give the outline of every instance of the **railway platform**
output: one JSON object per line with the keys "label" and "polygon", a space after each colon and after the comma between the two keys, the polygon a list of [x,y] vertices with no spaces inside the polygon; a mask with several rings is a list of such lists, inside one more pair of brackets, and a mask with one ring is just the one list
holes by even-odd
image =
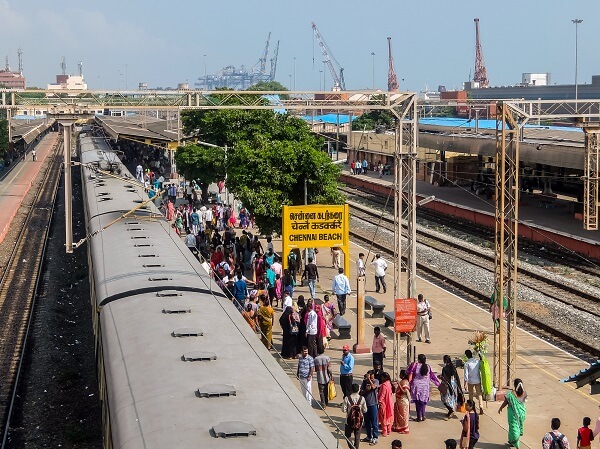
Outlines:
{"label": "railway platform", "polygon": [[40,172],[44,159],[49,155],[58,138],[58,133],[47,133],[41,140],[35,148],[36,152],[36,161],[33,161],[31,153],[27,154],[25,160],[20,160],[7,176],[0,183],[0,209],[2,212],[0,215],[0,244],[3,240],[10,229],[11,224],[21,205],[23,200]]}
{"label": "railway platform", "polygon": [[[590,396],[589,387],[576,390],[572,384],[561,383],[560,380],[590,365],[520,329],[517,336],[517,360],[516,375],[522,379],[528,394],[525,433],[521,440],[521,448],[539,448],[544,434],[549,430],[551,417],[559,417],[562,422],[561,430],[575,448],[577,430],[581,425],[582,418],[589,415],[593,423],[599,414],[600,398]],[[424,353],[435,374],[441,373],[443,355],[447,354],[454,358],[463,356],[465,350],[470,348],[468,341],[475,331],[484,331],[493,342],[492,318],[488,312],[420,278],[417,281],[417,290],[429,300],[433,314],[431,325],[431,343],[416,343],[416,354]],[[449,438],[459,439],[462,415],[446,421],[446,409],[442,404],[437,389],[432,385],[431,400],[427,408],[427,420],[423,422],[410,421],[410,434],[404,435],[393,432],[387,437],[380,437],[377,447],[389,448],[393,439],[401,439],[404,448],[444,448],[443,441]],[[325,412],[338,427],[343,430],[345,418],[341,410],[342,395],[339,385],[339,366],[342,345],[356,343],[357,312],[356,293],[348,296],[348,306],[345,317],[352,326],[350,339],[339,339],[335,329],[326,354],[331,357],[337,395]],[[480,423],[480,439],[476,447],[487,449],[507,448],[507,421],[506,410],[498,415],[499,402],[487,402]],[[385,304],[385,311],[392,311],[394,295],[393,262],[388,260],[387,294],[374,292],[374,270],[369,264],[375,253],[355,244],[351,244],[349,277],[352,288],[356,289],[356,260],[360,251],[367,255],[367,269],[366,294]],[[365,343],[370,346],[374,326],[380,326],[388,344],[387,357],[384,361],[385,371],[392,372],[392,330],[385,327],[385,318],[372,318],[372,311],[366,311],[365,330]],[[338,272],[332,267],[328,248],[321,248],[317,258],[320,280],[317,286],[317,298],[330,292],[333,276]],[[364,373],[373,366],[371,354],[355,355],[354,381],[361,383]],[[291,377],[295,377],[297,360],[279,361]],[[280,349],[281,333],[278,321],[281,311],[277,309],[274,330],[275,345]],[[324,412],[313,402],[315,410],[335,433],[335,428]],[[293,294],[309,296],[308,287],[299,285]],[[406,356],[405,346],[399,355],[400,366],[405,368]],[[276,252],[281,249],[281,241],[276,239],[274,243]],[[318,395],[317,387],[313,381],[313,395]],[[411,418],[415,417],[415,408],[411,405]],[[490,367],[494,365],[490,347]],[[459,378],[463,378],[463,370],[459,369]],[[559,317],[546,317],[551,320]]]}
{"label": "railway platform", "polygon": [[[540,197],[535,194],[522,193],[519,204],[520,236],[542,243],[554,243],[595,259],[600,259],[600,231],[584,231],[582,221],[575,218],[573,201],[566,197],[558,196],[550,203],[541,202]],[[494,201],[483,196],[478,196],[467,187],[439,187],[417,179],[416,186],[417,195],[421,198],[435,196],[435,201],[428,202],[421,207],[457,217],[489,227],[495,227],[495,206]],[[379,179],[377,172],[364,175],[352,175],[348,170],[344,170],[339,181],[386,195],[393,186],[393,175],[386,175]]]}

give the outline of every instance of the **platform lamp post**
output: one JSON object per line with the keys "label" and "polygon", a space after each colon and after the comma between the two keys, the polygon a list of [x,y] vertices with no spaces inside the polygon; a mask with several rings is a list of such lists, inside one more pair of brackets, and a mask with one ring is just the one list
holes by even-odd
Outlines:
{"label": "platform lamp post", "polygon": [[570,20],[575,24],[575,95],[576,113],[578,110],[578,25],[584,21],[581,19],[574,19]]}

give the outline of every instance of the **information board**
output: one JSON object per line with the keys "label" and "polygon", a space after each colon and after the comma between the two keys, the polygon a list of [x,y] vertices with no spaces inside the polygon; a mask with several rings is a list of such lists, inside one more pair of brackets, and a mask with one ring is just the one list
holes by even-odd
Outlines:
{"label": "information board", "polygon": [[417,311],[417,302],[415,298],[400,298],[394,300],[394,310],[395,314],[394,318],[394,329],[396,333],[405,333],[412,332],[416,329]]}

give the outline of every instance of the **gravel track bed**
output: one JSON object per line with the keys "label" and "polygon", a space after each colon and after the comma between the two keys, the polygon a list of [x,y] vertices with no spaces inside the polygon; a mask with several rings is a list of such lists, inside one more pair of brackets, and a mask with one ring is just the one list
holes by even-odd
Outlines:
{"label": "gravel track bed", "polygon": [[[596,348],[600,348],[600,329],[597,318],[588,313],[576,310],[528,288],[520,286],[518,291],[519,309],[529,315],[541,319],[546,318],[555,322],[555,327],[564,333],[575,336],[580,340]],[[421,244],[416,244],[417,260],[421,263],[433,266],[441,273],[460,280],[465,284],[484,292],[492,293],[494,281],[493,273]],[[374,240],[393,249],[393,233],[380,227]],[[351,218],[351,226],[368,235],[375,235],[375,226],[355,218]],[[471,244],[463,239],[456,239],[466,247]],[[534,267],[544,273],[549,274],[544,269]],[[456,237],[446,236],[450,240]],[[585,333],[581,333],[581,329],[586,329]],[[565,279],[565,283],[571,280]],[[556,277],[562,279],[561,275]]]}
{"label": "gravel track bed", "polygon": [[[528,266],[540,274],[547,275],[550,273],[557,276],[563,282],[567,285],[574,286],[585,291],[596,292],[600,298],[600,277],[578,271],[571,266],[566,265],[562,265],[555,260],[548,260],[538,255],[532,255],[521,249],[518,256],[520,262],[529,264]],[[472,243],[477,249],[489,249],[491,254],[493,254],[493,243],[480,237],[472,235],[458,229],[419,217],[417,217],[418,226],[422,226],[429,230],[438,231],[446,237],[453,237],[458,239],[462,242]],[[382,204],[356,194],[345,194],[350,202],[354,202],[366,207],[372,208],[380,213],[383,208]],[[581,256],[582,262],[585,260],[590,264],[594,263]],[[393,214],[385,212],[385,216],[393,218]],[[390,199],[390,203],[387,207],[393,207],[393,199]],[[544,247],[537,249],[543,251]]]}

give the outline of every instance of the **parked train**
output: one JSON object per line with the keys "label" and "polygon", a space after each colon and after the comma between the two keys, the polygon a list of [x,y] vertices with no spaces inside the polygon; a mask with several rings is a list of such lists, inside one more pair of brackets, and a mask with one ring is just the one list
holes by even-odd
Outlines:
{"label": "parked train", "polygon": [[[130,174],[104,140],[82,133],[79,142],[86,225],[89,238],[88,252],[92,307],[100,388],[103,411],[104,447],[125,449],[244,448],[333,448],[345,443],[336,439],[227,298],[169,225],[151,202],[132,214],[120,219],[127,212],[147,199],[147,195]],[[97,173],[93,167],[120,173],[132,182]]]}

